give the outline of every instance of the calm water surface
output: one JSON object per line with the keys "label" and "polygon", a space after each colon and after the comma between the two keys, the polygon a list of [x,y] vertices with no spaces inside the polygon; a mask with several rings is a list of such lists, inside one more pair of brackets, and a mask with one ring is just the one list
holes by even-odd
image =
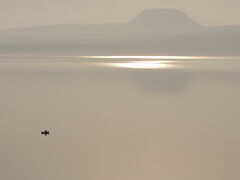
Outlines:
{"label": "calm water surface", "polygon": [[[56,57],[33,57],[29,56],[15,57],[0,57],[0,148],[0,179],[9,180],[40,180],[44,179],[53,180],[74,180],[78,179],[89,180],[179,180],[238,180],[240,176],[239,170],[240,164],[240,58],[236,57],[164,56],[88,56]],[[44,129],[50,130],[50,136],[44,137],[39,134]]]}

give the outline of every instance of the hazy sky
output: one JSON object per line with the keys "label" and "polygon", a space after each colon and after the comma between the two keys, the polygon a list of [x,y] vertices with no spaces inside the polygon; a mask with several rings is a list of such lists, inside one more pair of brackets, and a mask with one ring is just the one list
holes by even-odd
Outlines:
{"label": "hazy sky", "polygon": [[155,8],[173,8],[178,9],[186,13],[198,22],[204,25],[240,24],[240,13],[239,9],[240,5],[240,0],[0,0],[0,29],[4,29],[11,28],[29,26],[53,24],[78,23],[82,24],[95,23],[126,22],[135,16],[144,9]]}

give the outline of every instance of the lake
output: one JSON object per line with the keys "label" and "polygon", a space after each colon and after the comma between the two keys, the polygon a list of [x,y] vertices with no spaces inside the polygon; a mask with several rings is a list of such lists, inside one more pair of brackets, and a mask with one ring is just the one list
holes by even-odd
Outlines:
{"label": "lake", "polygon": [[[240,176],[239,170],[240,162],[240,57],[169,56],[161,56],[0,56],[0,148],[0,179],[40,180],[44,179],[53,180],[73,180],[77,179],[90,180],[212,180],[238,180]],[[41,131],[45,129],[50,131],[50,136],[42,136]]]}

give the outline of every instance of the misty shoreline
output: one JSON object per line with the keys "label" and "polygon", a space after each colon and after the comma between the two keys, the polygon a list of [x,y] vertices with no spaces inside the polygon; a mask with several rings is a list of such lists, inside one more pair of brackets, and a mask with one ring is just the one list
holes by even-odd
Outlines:
{"label": "misty shoreline", "polygon": [[214,27],[209,27],[203,26],[197,23],[182,12],[174,9],[155,9],[153,10],[145,10],[127,23],[117,24],[81,25],[60,25],[44,26],[9,30],[0,32],[0,53],[11,53],[9,54],[27,53],[42,54],[40,53],[61,54],[96,55],[136,55],[134,54],[145,55],[163,54],[174,55],[196,55],[235,56],[240,55],[240,25],[233,25]]}

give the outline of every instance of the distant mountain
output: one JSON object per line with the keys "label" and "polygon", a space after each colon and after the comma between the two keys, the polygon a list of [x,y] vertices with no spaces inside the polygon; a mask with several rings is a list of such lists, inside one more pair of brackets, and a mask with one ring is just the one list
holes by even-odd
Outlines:
{"label": "distant mountain", "polygon": [[177,10],[171,9],[154,9],[144,11],[127,23],[94,25],[59,25],[45,26],[17,29],[0,32],[0,52],[44,52],[63,53],[92,54],[167,54],[184,54],[188,55],[192,54],[213,55],[240,55],[240,26],[235,25],[218,27],[205,27],[195,22],[185,14]]}
{"label": "distant mountain", "polygon": [[203,27],[195,22],[185,14],[179,11],[172,9],[153,9],[151,10],[146,10],[141,13],[127,24],[131,24],[145,26],[152,28],[157,28],[169,30],[175,29],[173,30],[182,29],[197,29]]}

